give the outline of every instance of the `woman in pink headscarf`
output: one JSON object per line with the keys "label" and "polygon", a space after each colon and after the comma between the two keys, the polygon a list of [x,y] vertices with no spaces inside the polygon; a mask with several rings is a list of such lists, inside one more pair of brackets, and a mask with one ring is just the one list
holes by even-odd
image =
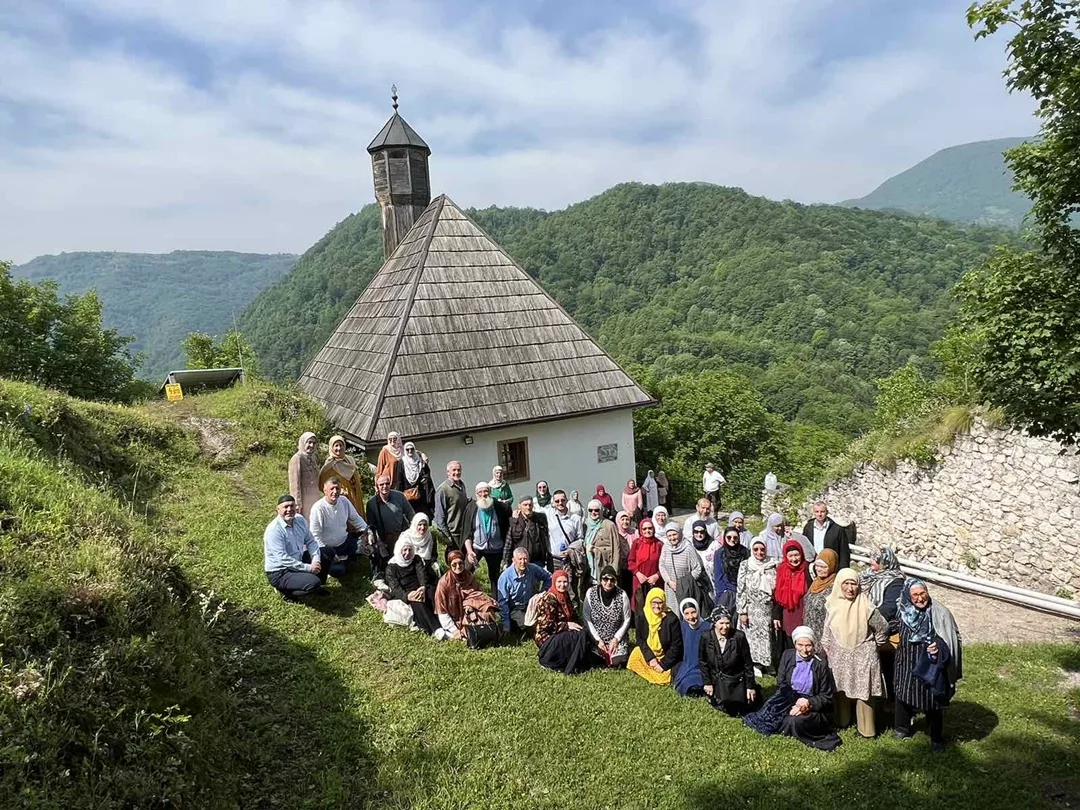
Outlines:
{"label": "woman in pink headscarf", "polygon": [[628,481],[622,493],[621,500],[622,509],[630,515],[632,520],[635,524],[640,521],[643,511],[643,500],[642,493],[634,479]]}
{"label": "woman in pink headscarf", "polygon": [[608,520],[613,520],[616,514],[614,502],[611,496],[607,493],[605,488],[602,484],[598,484],[594,495],[594,499],[600,502],[603,510],[602,517]]}

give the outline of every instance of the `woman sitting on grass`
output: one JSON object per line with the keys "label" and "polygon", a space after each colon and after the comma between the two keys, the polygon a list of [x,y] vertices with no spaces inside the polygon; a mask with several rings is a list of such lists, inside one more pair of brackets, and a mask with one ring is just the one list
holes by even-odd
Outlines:
{"label": "woman sitting on grass", "polygon": [[735,629],[732,614],[726,609],[720,606],[711,615],[712,631],[703,634],[699,643],[699,661],[704,681],[704,691],[714,707],[723,711],[730,716],[742,716],[761,704],[761,693],[755,679],[754,666],[748,640],[743,632]]}
{"label": "woman sitting on grass", "polygon": [[448,636],[458,639],[462,638],[462,628],[466,621],[466,606],[474,608],[481,614],[497,613],[498,606],[494,599],[484,593],[473,572],[467,569],[462,551],[454,550],[448,554],[448,570],[440,579],[435,591],[434,604],[441,627]]}
{"label": "woman sitting on grass", "polygon": [[681,661],[683,656],[681,622],[667,607],[665,592],[659,588],[653,588],[647,594],[644,607],[637,616],[636,633],[638,644],[632,652],[628,661],[628,669],[654,684],[669,685],[672,680],[672,671]]}
{"label": "woman sitting on grass", "polygon": [[601,657],[609,668],[620,668],[625,666],[629,656],[628,636],[632,617],[629,600],[625,592],[617,584],[618,576],[613,566],[607,566],[601,571],[599,584],[589,588],[584,604],[584,619],[590,634],[595,642]]}
{"label": "woman sitting on grass", "polygon": [[569,575],[563,568],[553,572],[551,586],[539,602],[535,626],[535,641],[538,647],[538,658],[541,666],[570,675],[588,668],[591,663],[590,659],[591,639],[576,620],[576,609],[571,591]]}
{"label": "woman sitting on grass", "polygon": [[390,591],[390,598],[404,601],[411,609],[416,627],[439,640],[445,639],[449,635],[441,627],[433,607],[434,587],[429,584],[429,575],[424,561],[416,554],[413,542],[403,535],[396,542],[393,555],[386,568],[385,579]]}
{"label": "woman sitting on grass", "polygon": [[683,654],[674,681],[675,690],[681,695],[688,697],[706,697],[704,687],[705,683],[699,660],[700,640],[711,631],[711,624],[701,619],[698,602],[692,598],[686,598],[680,602],[682,645]]}

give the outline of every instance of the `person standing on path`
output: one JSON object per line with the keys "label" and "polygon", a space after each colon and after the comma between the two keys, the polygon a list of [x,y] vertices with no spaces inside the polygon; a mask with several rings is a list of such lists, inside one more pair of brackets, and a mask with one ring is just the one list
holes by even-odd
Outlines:
{"label": "person standing on path", "polygon": [[722,474],[715,469],[714,465],[710,462],[705,465],[705,470],[703,476],[703,490],[705,498],[709,501],[713,518],[717,515],[721,507],[721,487],[726,484],[726,480]]}

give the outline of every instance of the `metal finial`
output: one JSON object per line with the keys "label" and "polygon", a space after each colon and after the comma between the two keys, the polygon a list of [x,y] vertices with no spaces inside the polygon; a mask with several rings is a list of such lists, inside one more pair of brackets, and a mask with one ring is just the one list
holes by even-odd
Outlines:
{"label": "metal finial", "polygon": [[395,112],[398,110],[398,97],[396,85],[395,83],[391,88],[392,96],[393,108]]}

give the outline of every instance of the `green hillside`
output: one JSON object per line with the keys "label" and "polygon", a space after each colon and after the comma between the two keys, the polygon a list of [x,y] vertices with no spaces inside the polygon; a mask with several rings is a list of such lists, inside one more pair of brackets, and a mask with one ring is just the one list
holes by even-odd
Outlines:
{"label": "green hillside", "polygon": [[[785,417],[854,434],[867,427],[874,394],[872,382],[913,358],[923,358],[953,311],[948,288],[1009,234],[992,228],[962,228],[943,222],[900,215],[771,201],[734,189],[701,184],[623,185],[556,213],[494,208],[470,212],[618,361],[644,365],[643,374],[658,379],[680,373],[725,368],[743,372],[759,387],[771,409]],[[241,318],[241,329],[249,336],[268,373],[277,378],[295,378],[381,265],[378,208],[370,206],[341,222],[303,256],[290,274],[258,296]]]}
{"label": "green hillside", "polygon": [[187,333],[198,330],[217,335],[230,328],[233,316],[246,306],[256,294],[288,273],[297,257],[287,254],[266,255],[216,251],[176,251],[166,254],[98,252],[78,252],[38,257],[13,269],[13,276],[37,282],[48,277],[59,283],[61,293],[81,293],[96,287],[103,304],[104,324],[136,339],[131,350],[145,352],[145,361],[138,374],[153,380],[184,362],[180,344]]}
{"label": "green hillside", "polygon": [[1002,152],[1024,142],[1027,138],[1006,138],[965,144],[943,149],[907,170],[887,180],[865,197],[840,203],[845,206],[879,210],[892,209],[956,222],[1006,226],[1018,229],[1032,205],[1024,194],[1011,190],[1012,176],[1003,159]]}

